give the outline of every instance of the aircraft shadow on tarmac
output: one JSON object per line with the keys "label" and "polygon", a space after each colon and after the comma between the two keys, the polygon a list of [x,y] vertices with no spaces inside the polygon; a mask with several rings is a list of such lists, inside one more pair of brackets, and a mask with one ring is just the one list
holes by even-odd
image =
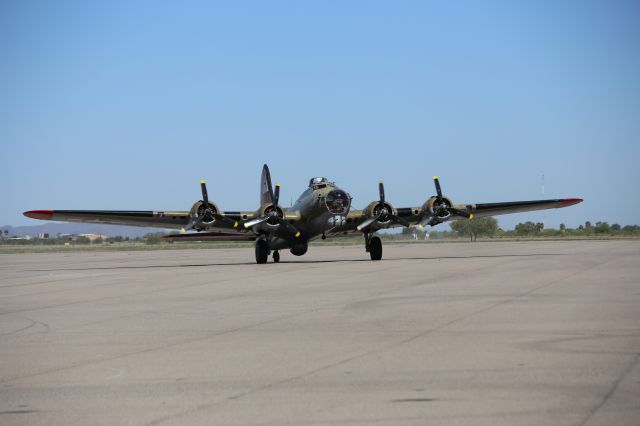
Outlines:
{"label": "aircraft shadow on tarmac", "polygon": [[[28,272],[81,271],[102,270],[148,269],[161,268],[177,268],[200,267],[225,266],[241,266],[252,265],[256,266],[255,262],[236,262],[234,263],[213,263],[191,264],[163,265],[142,265],[132,266],[124,265],[120,266],[98,267],[76,268],[44,269],[40,269],[28,270]],[[392,258],[385,258],[382,263],[398,261],[416,260],[414,261],[431,260],[464,259],[499,258],[524,257],[555,256],[563,256],[566,254],[558,253],[540,253],[538,254],[515,254],[493,255],[455,256],[404,257]],[[305,264],[330,263],[373,262],[369,259],[364,258],[360,259],[337,259],[280,261],[279,264]]]}

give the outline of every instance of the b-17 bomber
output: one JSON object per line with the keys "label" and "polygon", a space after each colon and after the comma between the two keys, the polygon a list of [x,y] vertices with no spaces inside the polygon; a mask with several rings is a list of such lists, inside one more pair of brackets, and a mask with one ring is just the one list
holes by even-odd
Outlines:
{"label": "b-17 bomber", "polygon": [[323,176],[310,179],[308,187],[291,207],[285,208],[279,204],[280,186],[277,182],[273,187],[268,166],[265,164],[262,172],[260,190],[260,205],[256,211],[223,211],[208,196],[206,181],[201,181],[202,199],[195,202],[189,211],[70,210],[33,210],[22,213],[27,217],[43,220],[182,229],[183,233],[168,235],[164,237],[173,240],[253,241],[255,248],[255,259],[258,264],[267,263],[270,253],[274,262],[280,262],[280,250],[288,249],[294,256],[303,256],[308,250],[309,241],[314,239],[357,234],[363,235],[365,249],[373,260],[382,260],[382,241],[375,233],[379,230],[396,227],[432,226],[448,221],[566,207],[582,202],[581,198],[571,198],[472,204],[454,204],[451,199],[443,194],[438,177],[434,176],[435,194],[427,199],[420,207],[395,207],[386,200],[383,181],[379,182],[379,199],[371,202],[362,210],[351,209],[352,203],[351,195]]}

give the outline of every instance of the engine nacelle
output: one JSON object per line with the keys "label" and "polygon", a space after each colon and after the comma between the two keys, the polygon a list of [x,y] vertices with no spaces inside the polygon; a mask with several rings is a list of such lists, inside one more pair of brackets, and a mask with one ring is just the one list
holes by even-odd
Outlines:
{"label": "engine nacelle", "polygon": [[453,207],[453,203],[450,198],[442,196],[442,203],[438,204],[438,197],[432,196],[426,201],[422,207],[422,213],[423,217],[432,217],[437,218],[440,220],[444,220],[448,219],[451,215],[450,207]]}
{"label": "engine nacelle", "polygon": [[[378,215],[381,209],[380,202],[374,201],[368,205],[365,209],[367,213],[367,217],[373,217]],[[383,214],[377,221],[377,222],[380,227],[384,227],[392,223],[391,217],[387,213],[387,215]],[[388,213],[397,216],[397,210],[389,203],[385,201],[384,206]]]}
{"label": "engine nacelle", "polygon": [[[195,203],[192,207],[190,211],[190,216],[194,221],[198,218],[202,218],[206,209],[203,201],[201,200]],[[209,210],[213,213],[209,217],[205,217],[199,222],[205,225],[212,225],[216,220],[214,215],[219,214],[220,210],[216,204],[209,201]]]}
{"label": "engine nacelle", "polygon": [[[261,208],[259,213],[259,217],[269,216],[275,209],[278,217],[284,218],[285,214],[284,209],[280,206],[275,207],[271,204],[267,204]],[[280,224],[274,218],[268,220],[263,223],[273,228],[277,228]]]}

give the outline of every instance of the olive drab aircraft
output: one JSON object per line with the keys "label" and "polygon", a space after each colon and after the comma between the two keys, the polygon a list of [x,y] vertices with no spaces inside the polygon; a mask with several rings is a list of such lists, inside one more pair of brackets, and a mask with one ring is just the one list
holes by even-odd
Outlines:
{"label": "olive drab aircraft", "polygon": [[351,195],[323,176],[310,179],[308,187],[291,207],[285,208],[279,204],[280,186],[277,182],[273,187],[268,166],[264,164],[262,173],[260,189],[260,205],[256,211],[224,211],[209,199],[205,180],[201,181],[202,199],[195,202],[189,211],[65,210],[35,210],[24,212],[25,216],[36,219],[47,220],[182,229],[183,233],[171,234],[164,237],[175,241],[194,240],[254,241],[255,259],[258,264],[267,263],[270,253],[274,262],[280,262],[280,251],[287,249],[295,256],[303,256],[307,251],[310,240],[344,235],[361,234],[364,240],[364,247],[372,260],[382,260],[382,243],[375,231],[394,227],[433,226],[447,221],[565,207],[582,202],[581,198],[571,198],[475,204],[454,204],[451,199],[443,194],[438,177],[434,175],[435,194],[427,199],[421,207],[395,207],[386,199],[383,182],[379,181],[379,199],[371,202],[362,210],[351,209],[352,201]]}

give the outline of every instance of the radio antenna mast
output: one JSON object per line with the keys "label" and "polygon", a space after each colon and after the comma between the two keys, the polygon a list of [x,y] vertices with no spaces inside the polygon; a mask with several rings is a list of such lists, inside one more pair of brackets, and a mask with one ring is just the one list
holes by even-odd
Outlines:
{"label": "radio antenna mast", "polygon": [[[541,176],[541,194],[543,200],[545,196],[545,179],[544,172]],[[543,230],[545,226],[545,224],[546,212],[545,214],[544,210],[542,216],[542,220]]]}

